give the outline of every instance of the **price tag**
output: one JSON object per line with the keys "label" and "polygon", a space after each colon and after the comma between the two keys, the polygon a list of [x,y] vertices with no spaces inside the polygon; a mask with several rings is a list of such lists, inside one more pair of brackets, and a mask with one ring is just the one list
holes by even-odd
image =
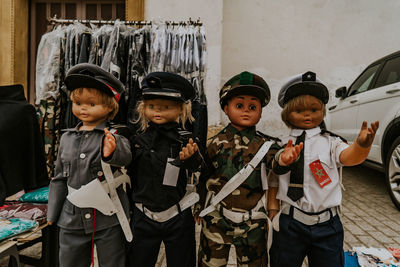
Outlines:
{"label": "price tag", "polygon": [[164,175],[163,182],[164,185],[172,186],[176,187],[179,175],[179,172],[180,168],[171,164],[171,162],[175,159],[169,158],[168,157]]}
{"label": "price tag", "polygon": [[322,188],[331,183],[332,181],[329,176],[324,169],[319,159],[310,163],[309,166],[316,180],[320,186]]}

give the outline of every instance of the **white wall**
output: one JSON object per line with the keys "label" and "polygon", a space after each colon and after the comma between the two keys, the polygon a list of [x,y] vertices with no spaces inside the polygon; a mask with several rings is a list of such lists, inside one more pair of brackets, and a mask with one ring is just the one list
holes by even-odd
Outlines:
{"label": "white wall", "polygon": [[331,91],[330,105],[336,101],[332,93],[339,87],[344,85],[348,86],[369,63],[383,56],[400,49],[400,0],[300,0],[184,0],[146,0],[146,19],[186,20],[190,17],[196,20],[199,16],[206,26],[208,47],[208,68],[206,84],[206,92],[209,105],[209,125],[221,123],[225,124],[227,120],[220,110],[218,102],[218,92],[222,84],[234,75],[246,70],[256,73],[265,78],[271,89],[272,99],[270,104],[264,109],[262,121],[258,124],[258,129],[268,134],[280,136],[287,130],[280,121],[280,109],[277,103],[277,97],[280,87],[290,76],[310,70],[316,72],[318,77],[325,82]]}
{"label": "white wall", "polygon": [[193,20],[200,18],[204,25],[206,30],[207,46],[207,68],[206,73],[205,90],[208,102],[208,119],[209,125],[215,125],[220,123],[221,117],[218,101],[219,96],[218,94],[221,78],[222,21],[223,4],[223,0],[184,0],[145,0],[145,20],[158,20],[186,21],[190,18]]}
{"label": "white wall", "polygon": [[262,121],[258,126],[259,130],[274,135],[280,135],[285,128],[280,121],[280,109],[277,103],[277,96],[281,86],[290,76],[310,70],[316,72],[318,77],[326,83],[331,92],[329,106],[336,101],[333,94],[334,90],[343,85],[348,86],[369,63],[385,55],[400,49],[400,1],[396,0],[377,1],[373,0],[282,0],[278,1],[270,0],[225,0],[223,16],[222,80],[225,81],[235,74],[243,70],[248,70],[261,75],[271,87],[272,101],[264,110]]}

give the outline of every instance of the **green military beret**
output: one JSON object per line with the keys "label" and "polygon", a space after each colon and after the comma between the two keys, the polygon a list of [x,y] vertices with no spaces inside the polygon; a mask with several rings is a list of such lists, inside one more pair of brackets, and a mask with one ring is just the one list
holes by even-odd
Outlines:
{"label": "green military beret", "polygon": [[267,105],[270,100],[270,91],[268,86],[264,79],[257,75],[246,71],[245,71],[237,75],[236,75],[230,79],[224,84],[219,93],[220,101],[221,108],[223,109],[229,99],[235,96],[242,95],[251,95],[256,97],[260,99],[261,105],[263,107]]}

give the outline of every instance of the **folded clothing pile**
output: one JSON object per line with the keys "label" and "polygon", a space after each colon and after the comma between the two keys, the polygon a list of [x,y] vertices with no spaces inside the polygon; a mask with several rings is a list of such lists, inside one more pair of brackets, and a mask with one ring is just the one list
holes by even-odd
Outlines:
{"label": "folded clothing pile", "polygon": [[0,217],[9,219],[10,218],[17,218],[37,221],[39,225],[40,224],[46,223],[47,204],[24,203],[18,202],[7,202],[2,206],[0,208]]}
{"label": "folded clothing pile", "polygon": [[8,219],[4,218],[0,218],[0,241],[30,230],[38,226],[38,224],[36,221],[17,218],[12,218]]}
{"label": "folded clothing pile", "polygon": [[367,248],[363,246],[361,247],[353,247],[352,251],[345,252],[345,267],[376,267],[374,266],[383,267],[400,267],[400,248],[372,248],[374,247]]}

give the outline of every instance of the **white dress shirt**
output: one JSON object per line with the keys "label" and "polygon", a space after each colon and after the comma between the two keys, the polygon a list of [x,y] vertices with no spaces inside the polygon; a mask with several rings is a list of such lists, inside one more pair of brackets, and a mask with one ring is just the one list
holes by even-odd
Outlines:
{"label": "white dress shirt", "polygon": [[[288,187],[290,180],[290,171],[284,175],[280,175],[279,180],[279,188],[277,198],[285,202],[306,212],[311,212],[316,213],[332,207],[341,205],[342,196],[338,168],[342,166],[339,159],[340,153],[350,145],[344,142],[340,138],[331,136],[328,134],[321,135],[321,129],[317,127],[306,130],[305,144],[303,148],[304,152],[304,196],[294,203],[287,195]],[[319,159],[324,169],[330,178],[332,182],[321,188],[319,184],[316,180],[310,169],[309,164],[318,159]],[[292,129],[290,135],[282,140],[285,145],[291,138],[294,144],[297,137],[301,135],[304,129]]]}

